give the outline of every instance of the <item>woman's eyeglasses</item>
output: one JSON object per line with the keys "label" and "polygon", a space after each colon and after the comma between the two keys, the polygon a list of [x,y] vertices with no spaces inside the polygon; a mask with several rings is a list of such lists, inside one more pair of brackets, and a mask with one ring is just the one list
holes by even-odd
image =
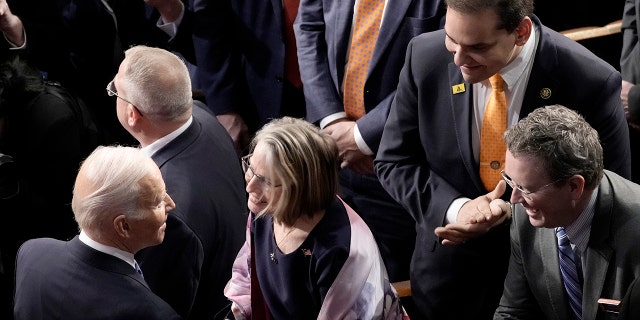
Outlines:
{"label": "woman's eyeglasses", "polygon": [[242,168],[245,175],[246,182],[248,183],[255,177],[258,183],[263,186],[267,188],[274,187],[280,187],[282,184],[273,185],[271,181],[263,176],[256,174],[254,170],[250,166],[249,158],[253,155],[249,154],[241,158],[242,164]]}

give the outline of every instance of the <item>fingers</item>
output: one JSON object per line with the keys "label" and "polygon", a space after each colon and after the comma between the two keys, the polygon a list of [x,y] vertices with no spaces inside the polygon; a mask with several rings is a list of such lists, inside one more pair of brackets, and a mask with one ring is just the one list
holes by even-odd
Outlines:
{"label": "fingers", "polygon": [[450,225],[447,225],[447,227],[439,227],[435,229],[435,233],[442,241],[441,243],[444,245],[457,245],[462,244],[466,242],[466,238],[459,232],[450,228],[446,228]]}
{"label": "fingers", "polygon": [[478,237],[488,232],[494,225],[489,223],[463,224],[453,223],[445,226],[436,228],[434,232],[438,237],[442,239],[442,245],[455,245],[464,243],[468,240]]}
{"label": "fingers", "polygon": [[494,200],[499,198],[505,193],[506,189],[506,183],[505,181],[501,179],[496,186],[493,191],[486,195],[488,196],[490,200]]}

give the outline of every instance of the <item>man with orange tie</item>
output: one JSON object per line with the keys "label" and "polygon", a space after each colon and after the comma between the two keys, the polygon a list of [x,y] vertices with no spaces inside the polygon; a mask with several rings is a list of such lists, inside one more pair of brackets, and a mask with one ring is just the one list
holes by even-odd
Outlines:
{"label": "man with orange tie", "polygon": [[399,204],[383,189],[373,171],[373,158],[378,148],[384,124],[395,92],[407,45],[414,36],[441,28],[445,10],[441,0],[409,0],[405,1],[359,0],[342,1],[328,0],[301,0],[298,17],[294,26],[297,43],[301,77],[303,82],[307,109],[307,120],[320,126],[336,140],[342,161],[340,175],[341,183],[340,196],[359,213],[371,229],[376,239],[391,281],[407,280],[409,276],[409,266],[415,243],[415,222],[403,207]]}
{"label": "man with orange tie", "polygon": [[412,297],[422,317],[429,319],[491,319],[501,297],[510,251],[508,216],[505,203],[498,198],[507,196],[505,182],[500,182],[505,156],[502,133],[534,109],[548,104],[562,104],[581,113],[598,132],[604,147],[604,166],[628,179],[630,172],[628,129],[619,97],[621,79],[618,71],[577,43],[545,27],[533,14],[533,0],[446,0],[447,10],[444,30],[420,35],[409,44],[404,67],[383,133],[375,164],[376,172],[386,190],[407,209],[417,222],[417,241],[411,267]]}

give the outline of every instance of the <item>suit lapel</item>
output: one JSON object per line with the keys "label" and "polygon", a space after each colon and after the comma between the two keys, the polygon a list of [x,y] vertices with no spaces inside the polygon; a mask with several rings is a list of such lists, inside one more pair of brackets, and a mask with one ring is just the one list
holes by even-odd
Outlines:
{"label": "suit lapel", "polygon": [[[448,67],[449,75],[449,84],[446,89],[451,98],[451,111],[458,144],[462,159],[467,172],[472,181],[478,190],[485,191],[479,176],[479,170],[473,155],[471,126],[471,122],[473,117],[473,101],[472,103],[473,94],[472,85],[466,82],[463,77],[458,66],[451,62]],[[464,86],[464,92],[453,93],[453,86],[459,87]]]}
{"label": "suit lapel", "polygon": [[557,240],[554,229],[546,228],[536,228],[537,240],[537,250],[539,250],[540,261],[542,262],[541,270],[544,272],[543,279],[549,279],[546,282],[546,295],[548,299],[548,304],[551,309],[549,313],[559,315],[569,315],[569,302],[566,296],[559,265]]}
{"label": "suit lapel", "polygon": [[[283,1],[288,1],[286,0],[271,0],[272,7],[274,20],[275,20],[278,27],[277,30],[282,30],[283,26],[283,13],[284,15],[283,6]],[[250,0],[253,1],[259,1],[257,0]]]}
{"label": "suit lapel", "polygon": [[534,23],[538,28],[539,40],[536,50],[530,76],[528,80],[519,118],[521,119],[525,117],[532,111],[538,107],[556,103],[556,99],[555,95],[559,84],[553,76],[553,72],[558,69],[557,49],[554,42],[548,39],[543,27],[537,17],[533,16],[532,19]]}
{"label": "suit lapel", "polygon": [[[605,175],[601,181],[599,188],[598,201],[596,205],[596,211],[591,226],[591,232],[588,246],[585,255],[585,274],[589,275],[588,279],[585,279],[583,301],[583,317],[586,319],[594,319],[597,313],[597,304],[593,302],[598,300],[603,289],[610,260],[613,254],[613,249],[609,243],[611,218],[613,214],[613,193],[610,185]],[[584,302],[591,302],[586,306]]]}
{"label": "suit lapel", "polygon": [[388,1],[385,10],[383,19],[374,51],[369,67],[369,71],[373,69],[381,58],[386,49],[390,44],[395,36],[399,27],[404,19],[409,6],[412,1],[410,0],[395,0],[393,1]]}

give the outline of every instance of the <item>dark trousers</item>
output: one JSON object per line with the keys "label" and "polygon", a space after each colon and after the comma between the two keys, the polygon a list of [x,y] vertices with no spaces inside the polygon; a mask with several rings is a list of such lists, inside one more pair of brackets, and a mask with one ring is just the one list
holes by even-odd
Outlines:
{"label": "dark trousers", "polygon": [[369,226],[376,240],[391,282],[408,280],[412,255],[414,250],[416,237],[415,220],[394,200],[386,192],[375,175],[361,175],[349,169],[341,169],[340,174],[341,189],[339,193],[343,200],[355,210]]}

